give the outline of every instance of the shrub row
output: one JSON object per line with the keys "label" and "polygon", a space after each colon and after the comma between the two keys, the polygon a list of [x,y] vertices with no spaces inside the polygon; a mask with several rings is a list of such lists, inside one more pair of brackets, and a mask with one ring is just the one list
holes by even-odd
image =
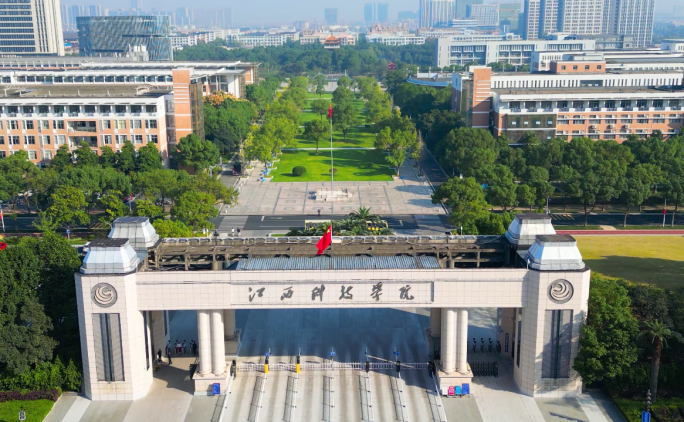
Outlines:
{"label": "shrub row", "polygon": [[31,401],[44,399],[45,400],[51,400],[55,403],[58,399],[61,393],[56,389],[51,390],[47,390],[33,391],[22,393],[18,391],[5,391],[7,392],[0,391],[0,403],[4,402],[13,401]]}

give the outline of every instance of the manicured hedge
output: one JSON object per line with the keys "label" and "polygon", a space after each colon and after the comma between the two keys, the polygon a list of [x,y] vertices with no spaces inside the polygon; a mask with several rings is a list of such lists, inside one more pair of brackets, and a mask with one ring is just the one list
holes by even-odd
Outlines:
{"label": "manicured hedge", "polygon": [[32,391],[24,393],[17,391],[10,391],[0,392],[0,403],[4,402],[13,401],[19,400],[19,401],[48,400],[57,401],[60,395],[59,390],[55,389],[54,390],[50,390]]}
{"label": "manicured hedge", "polygon": [[298,177],[303,175],[307,173],[306,167],[302,166],[295,166],[292,171],[292,173],[293,175]]}

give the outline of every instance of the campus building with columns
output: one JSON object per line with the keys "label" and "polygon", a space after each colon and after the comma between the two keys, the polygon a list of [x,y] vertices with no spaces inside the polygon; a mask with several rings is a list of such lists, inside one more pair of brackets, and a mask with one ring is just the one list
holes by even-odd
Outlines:
{"label": "campus building with columns", "polygon": [[168,311],[197,310],[199,365],[193,376],[196,394],[207,394],[216,382],[225,388],[234,358],[239,362],[240,333],[235,330],[235,309],[367,308],[430,308],[430,328],[427,333],[437,369],[437,380],[441,390],[470,380],[474,374],[467,358],[469,309],[477,307],[499,308],[498,334],[501,345],[500,356],[512,362],[514,380],[522,394],[535,397],[572,397],[581,393],[581,378],[571,367],[578,351],[580,327],[586,318],[590,275],[572,236],[556,234],[549,217],[542,214],[518,214],[504,236],[408,236],[334,237],[334,255],[315,256],[317,239],[305,237],[160,239],[146,217],[117,218],[107,239],[92,240],[80,271],[75,275],[83,365],[85,395],[92,400],[134,400],[145,396],[152,385],[154,355],[170,341]]}

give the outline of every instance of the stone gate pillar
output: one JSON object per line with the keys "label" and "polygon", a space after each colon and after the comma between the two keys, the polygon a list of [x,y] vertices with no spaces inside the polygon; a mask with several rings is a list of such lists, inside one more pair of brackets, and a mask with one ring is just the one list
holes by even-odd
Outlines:
{"label": "stone gate pillar", "polygon": [[520,340],[520,350],[515,349],[516,354],[513,363],[515,381],[522,393],[536,397],[573,397],[581,392],[581,378],[572,368],[574,359],[578,352],[580,328],[586,317],[590,282],[590,271],[583,261],[574,238],[569,235],[539,235],[527,251],[526,259],[529,270],[523,282],[525,295],[523,302],[524,306],[518,318],[521,322],[519,331],[516,324],[515,347]]}

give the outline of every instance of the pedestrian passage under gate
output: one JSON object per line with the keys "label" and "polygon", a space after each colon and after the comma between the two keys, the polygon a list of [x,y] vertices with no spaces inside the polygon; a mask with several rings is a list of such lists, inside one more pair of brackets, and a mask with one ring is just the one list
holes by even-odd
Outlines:
{"label": "pedestrian passage under gate", "polygon": [[[376,362],[305,362],[300,364],[300,371],[384,371],[397,370],[397,366],[401,370],[428,370],[430,363]],[[243,362],[236,365],[237,373],[244,372],[269,372],[274,371],[297,372],[297,363],[273,363],[269,364],[252,362]]]}

